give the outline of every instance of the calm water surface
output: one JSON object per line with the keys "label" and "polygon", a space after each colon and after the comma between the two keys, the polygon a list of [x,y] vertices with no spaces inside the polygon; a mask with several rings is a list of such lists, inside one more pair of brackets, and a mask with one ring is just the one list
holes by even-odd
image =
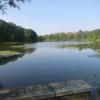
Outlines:
{"label": "calm water surface", "polygon": [[80,79],[84,80],[92,85],[96,87],[99,86],[100,86],[100,45],[98,44],[89,43],[79,42],[44,42],[42,43],[25,44],[24,47],[25,48],[29,49],[25,51],[24,51],[23,55],[19,57],[6,59],[1,59],[0,62],[0,83],[5,87],[18,87],[36,84],[52,82],[56,82],[63,81]]}

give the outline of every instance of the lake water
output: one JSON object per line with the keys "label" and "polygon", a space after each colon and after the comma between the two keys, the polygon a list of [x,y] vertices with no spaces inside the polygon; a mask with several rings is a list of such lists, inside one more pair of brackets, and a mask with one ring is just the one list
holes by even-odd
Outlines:
{"label": "lake water", "polygon": [[[21,47],[19,51],[24,53],[23,54],[23,55],[19,57],[15,57],[7,59],[1,59],[0,62],[0,83],[5,87],[18,87],[36,84],[52,82],[57,82],[61,81],[74,80],[80,79],[84,80],[90,84],[95,87],[100,86],[100,45],[98,44],[82,42],[77,42],[74,41],[70,42],[46,42],[38,43],[24,44],[23,47],[25,49],[21,50]],[[0,46],[0,50],[5,50],[5,48],[1,48]],[[18,50],[18,48],[11,48],[14,50]],[[8,49],[7,46],[6,49]]]}

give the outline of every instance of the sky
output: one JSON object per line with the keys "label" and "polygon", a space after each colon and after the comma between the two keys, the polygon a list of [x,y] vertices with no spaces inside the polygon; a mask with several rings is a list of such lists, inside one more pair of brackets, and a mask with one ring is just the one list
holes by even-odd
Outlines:
{"label": "sky", "polygon": [[31,0],[31,2],[29,3],[21,4],[21,10],[10,8],[8,9],[4,15],[0,14],[0,19],[2,19],[8,22],[12,22],[16,24],[26,28],[30,28],[36,31],[38,35],[42,35],[47,34],[59,32],[75,32],[79,30],[91,30],[100,28],[100,0]]}

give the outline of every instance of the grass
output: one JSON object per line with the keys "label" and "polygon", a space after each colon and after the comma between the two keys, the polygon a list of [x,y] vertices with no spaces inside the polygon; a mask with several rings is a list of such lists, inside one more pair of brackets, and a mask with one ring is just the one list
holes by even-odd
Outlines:
{"label": "grass", "polygon": [[25,46],[21,45],[16,45],[18,46],[12,46],[10,47],[17,48],[23,48]]}
{"label": "grass", "polygon": [[11,56],[9,55],[13,56],[11,55],[17,55],[21,54],[21,53],[13,51],[0,51],[0,56],[4,57],[2,56],[9,56],[7,55]]}

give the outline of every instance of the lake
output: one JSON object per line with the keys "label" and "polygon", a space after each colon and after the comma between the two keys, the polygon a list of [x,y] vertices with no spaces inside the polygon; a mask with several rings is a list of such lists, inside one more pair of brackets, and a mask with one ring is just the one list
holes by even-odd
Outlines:
{"label": "lake", "polygon": [[98,44],[86,42],[70,41],[66,42],[44,42],[32,43],[21,45],[23,46],[19,48],[15,46],[16,47],[12,46],[10,49],[10,46],[0,46],[0,50],[13,50],[21,52],[23,52],[23,55],[17,57],[13,57],[4,59],[0,59],[0,83],[1,83],[3,87],[8,87],[12,88],[26,86],[35,84],[39,84],[51,82],[57,82],[71,80],[77,80],[81,79],[87,82],[93,86],[96,87],[100,86],[100,45]]}

